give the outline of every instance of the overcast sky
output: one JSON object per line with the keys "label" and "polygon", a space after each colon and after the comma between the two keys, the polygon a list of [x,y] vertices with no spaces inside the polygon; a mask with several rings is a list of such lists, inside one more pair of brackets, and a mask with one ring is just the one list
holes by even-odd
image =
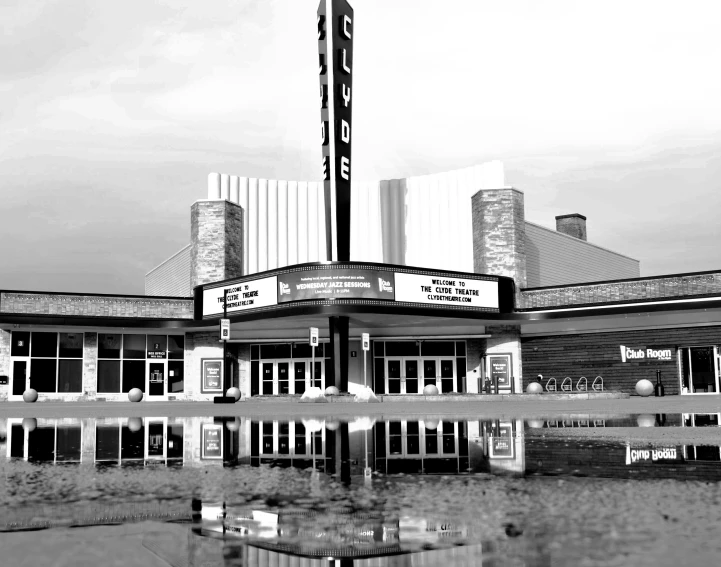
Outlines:
{"label": "overcast sky", "polygon": [[[587,216],[589,241],[641,260],[642,275],[721,269],[721,38],[718,32],[721,1],[573,0],[355,0],[353,177],[369,181],[446,171],[498,159],[505,163],[507,182],[525,192],[526,220],[555,228],[554,215],[578,212]],[[207,173],[217,171],[250,177],[319,181],[320,163],[316,19],[317,0],[122,0],[0,0],[0,288],[107,293],[143,293],[145,273],[189,242],[189,205],[206,195]]]}

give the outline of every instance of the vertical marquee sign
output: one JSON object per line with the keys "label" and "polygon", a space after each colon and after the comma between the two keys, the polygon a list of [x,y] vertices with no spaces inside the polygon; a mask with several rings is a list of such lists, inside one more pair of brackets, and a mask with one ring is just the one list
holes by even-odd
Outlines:
{"label": "vertical marquee sign", "polygon": [[354,28],[354,16],[352,6],[345,0],[320,0],[317,15],[319,58],[323,174],[324,181],[327,259],[331,261],[350,261],[351,159],[353,40]]}

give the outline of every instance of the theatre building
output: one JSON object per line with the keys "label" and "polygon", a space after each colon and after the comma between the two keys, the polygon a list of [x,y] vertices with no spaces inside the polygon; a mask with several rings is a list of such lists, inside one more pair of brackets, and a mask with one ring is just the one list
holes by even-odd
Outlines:
{"label": "theatre building", "polygon": [[[668,394],[718,394],[721,335],[721,271],[641,278],[639,261],[588,242],[584,215],[558,215],[555,231],[525,220],[524,193],[506,184],[502,164],[493,162],[459,171],[371,183],[352,183],[349,262],[327,262],[323,183],[279,181],[210,174],[207,193],[190,206],[190,243],[146,274],[144,296],[0,290],[0,399],[20,400],[27,386],[39,391],[40,400],[126,400],[130,388],[141,388],[145,400],[207,400],[223,393],[223,385],[240,387],[243,397],[301,395],[308,387],[337,385],[341,391],[354,393],[366,383],[379,395],[421,395],[426,385],[435,385],[442,394],[488,392],[519,393],[541,373],[543,386],[576,390],[593,387],[631,392],[639,378],[661,379]],[[226,293],[230,335],[226,351],[218,336]],[[319,328],[320,344],[313,350],[308,343],[309,328]],[[370,335],[369,349],[364,352],[360,336]]]}

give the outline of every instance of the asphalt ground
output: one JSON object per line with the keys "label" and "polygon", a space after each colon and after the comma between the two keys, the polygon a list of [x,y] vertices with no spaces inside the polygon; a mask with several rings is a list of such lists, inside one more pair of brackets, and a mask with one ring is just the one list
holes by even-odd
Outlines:
{"label": "asphalt ground", "polygon": [[507,417],[548,417],[568,415],[609,417],[613,415],[679,413],[721,413],[721,396],[698,395],[694,396],[670,396],[659,398],[632,397],[623,399],[548,400],[538,399],[491,401],[430,401],[363,403],[297,403],[243,400],[234,404],[217,404],[210,402],[194,402],[166,401],[134,403],[126,402],[38,402],[31,404],[20,402],[0,402],[0,417],[46,417],[57,418],[78,417],[159,417],[234,416],[266,419],[270,416],[287,419],[313,416],[326,418],[349,419],[361,416],[372,416],[380,419],[405,416],[492,419]]}

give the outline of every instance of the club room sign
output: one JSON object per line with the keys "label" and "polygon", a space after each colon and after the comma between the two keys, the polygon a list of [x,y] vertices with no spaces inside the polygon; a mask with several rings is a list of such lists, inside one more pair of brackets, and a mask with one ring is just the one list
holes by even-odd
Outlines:
{"label": "club room sign", "polygon": [[370,300],[401,304],[424,305],[454,309],[476,309],[484,311],[499,311],[500,279],[489,277],[471,278],[445,274],[436,275],[412,273],[380,265],[376,268],[365,264],[355,267],[344,261],[338,268],[327,264],[311,265],[298,269],[277,270],[275,275],[267,273],[257,279],[245,278],[233,281],[221,286],[210,284],[196,289],[196,317],[202,318],[223,316],[224,297],[227,289],[227,314],[283,305],[287,306],[295,302],[326,300]]}
{"label": "club room sign", "polygon": [[648,362],[669,361],[673,361],[673,354],[675,349],[668,347],[644,346],[635,346],[631,347],[620,344],[621,358],[622,362]]}

